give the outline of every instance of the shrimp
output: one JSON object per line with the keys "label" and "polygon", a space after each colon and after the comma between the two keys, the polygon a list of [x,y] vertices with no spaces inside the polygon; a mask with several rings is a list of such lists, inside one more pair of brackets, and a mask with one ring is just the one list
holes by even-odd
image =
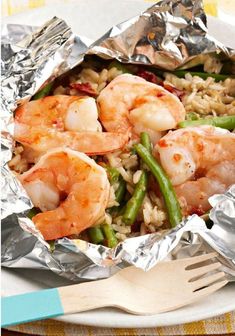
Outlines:
{"label": "shrimp", "polygon": [[231,184],[235,182],[235,134],[223,129],[218,128],[211,126],[202,126],[200,127],[191,127],[170,132],[161,139],[156,146],[160,159],[161,164],[170,178],[175,189],[177,195],[181,201],[185,214],[194,213],[205,213],[210,207],[208,200],[209,197],[216,193],[223,193]]}
{"label": "shrimp", "polygon": [[99,118],[105,129],[109,132],[120,132],[125,134],[131,127],[133,136],[138,136],[143,131],[148,132],[154,144],[162,136],[162,132],[176,127],[179,122],[185,119],[185,110],[183,105],[177,97],[158,85],[148,82],[142,78],[128,74],[124,74],[117,77],[106,87],[102,90],[97,100],[99,108]]}
{"label": "shrimp", "polygon": [[210,209],[210,205],[208,201],[209,197],[215,194],[221,194],[225,192],[227,188],[235,182],[235,160],[230,161],[225,161],[218,164],[209,169],[205,176],[200,178],[196,181],[188,181],[179,186],[175,187],[176,193],[183,206],[185,214],[191,214],[196,213],[200,215],[204,213]]}
{"label": "shrimp", "polygon": [[45,153],[50,149],[62,146],[66,146],[72,149],[83,152],[87,154],[103,154],[123,147],[128,140],[127,134],[101,132],[102,128],[98,120],[98,114],[95,99],[90,97],[83,97],[59,95],[44,98],[26,103],[18,108],[15,113],[15,122],[14,139],[24,145],[28,161],[35,162],[38,157]]}
{"label": "shrimp", "polygon": [[109,198],[110,186],[105,169],[100,166],[92,159],[85,154],[66,148],[57,148],[50,151],[41,157],[37,163],[29,170],[18,177],[35,206],[44,212],[36,214],[32,219],[36,226],[42,234],[46,241],[74,234],[78,234],[85,229],[96,223],[99,219],[104,217],[107,204]]}

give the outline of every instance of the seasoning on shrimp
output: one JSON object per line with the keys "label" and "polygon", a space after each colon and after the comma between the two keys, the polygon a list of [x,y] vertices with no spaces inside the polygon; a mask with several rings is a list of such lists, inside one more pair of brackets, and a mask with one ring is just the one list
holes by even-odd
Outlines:
{"label": "seasoning on shrimp", "polygon": [[50,240],[78,233],[95,224],[99,219],[104,217],[106,207],[108,202],[110,187],[105,169],[98,165],[95,161],[84,154],[70,149],[57,148],[48,152],[29,170],[18,178],[22,183],[33,203],[35,207],[39,208],[44,212],[36,214],[32,219],[36,226],[40,231],[46,240]]}
{"label": "seasoning on shrimp", "polygon": [[30,162],[35,162],[39,156],[45,153],[50,149],[62,146],[66,146],[72,149],[91,154],[101,154],[122,148],[128,139],[128,134],[111,133],[107,132],[101,132],[102,128],[98,120],[98,114],[95,99],[90,97],[83,97],[59,95],[55,96],[50,96],[23,104],[15,111],[15,130],[14,139],[24,145],[25,149],[25,154]]}
{"label": "seasoning on shrimp", "polygon": [[160,160],[161,164],[170,178],[172,183],[175,187],[176,194],[183,204],[185,214],[194,213],[203,213],[209,210],[210,206],[207,199],[214,194],[219,193],[224,193],[229,186],[235,181],[235,134],[223,129],[210,126],[202,126],[200,127],[190,127],[170,132],[161,139],[156,146],[156,148],[160,156]]}
{"label": "seasoning on shrimp", "polygon": [[158,85],[148,82],[142,78],[129,74],[125,74],[117,77],[106,87],[101,92],[97,100],[99,107],[99,117],[102,124],[108,132],[119,132],[126,133],[131,127],[133,135],[139,136],[141,132],[146,131],[150,135],[151,139],[154,143],[162,136],[162,132],[176,127],[177,124],[185,119],[185,110],[183,105],[177,97]]}
{"label": "seasoning on shrimp", "polygon": [[[141,234],[150,233],[177,225],[181,220],[182,216],[194,213],[202,215],[210,208],[208,197],[216,193],[223,193],[235,180],[235,134],[212,126],[217,126],[233,130],[234,126],[234,80],[230,78],[216,83],[211,76],[205,80],[187,73],[184,78],[179,78],[169,73],[160,72],[165,79],[160,79],[143,67],[124,65],[112,61],[106,69],[107,63],[96,65],[92,60],[71,72],[67,79],[54,83],[54,95],[26,103],[17,109],[15,115],[15,138],[18,142],[15,149],[15,156],[8,165],[19,174],[27,170],[33,162],[37,164],[27,172],[19,177],[36,207],[41,209],[44,213],[34,214],[33,221],[47,240],[72,234],[78,234],[88,228],[80,237],[91,242],[113,247],[121,240]],[[80,152],[95,156],[96,163]],[[82,176],[86,176],[85,180],[80,180]]]}

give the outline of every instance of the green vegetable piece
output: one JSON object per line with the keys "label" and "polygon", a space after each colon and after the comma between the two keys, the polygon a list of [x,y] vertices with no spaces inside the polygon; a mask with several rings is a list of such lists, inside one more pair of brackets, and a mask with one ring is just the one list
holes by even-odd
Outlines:
{"label": "green vegetable piece", "polygon": [[118,70],[122,72],[123,73],[132,73],[130,74],[134,73],[125,65],[121,63],[116,60],[113,61],[109,64],[108,69],[110,69],[114,67]]}
{"label": "green vegetable piece", "polygon": [[34,207],[35,208],[30,209],[28,213],[27,212],[27,217],[31,219],[41,211],[39,209]]}
{"label": "green vegetable piece", "polygon": [[169,179],[164,171],[151,154],[142,144],[136,144],[135,147],[138,154],[144,162],[146,164],[157,181],[159,185],[162,195],[164,198],[167,210],[170,223],[172,227],[176,226],[182,220],[182,216],[178,200],[177,199],[172,185]]}
{"label": "green vegetable piece", "polygon": [[143,131],[140,135],[141,144],[151,153],[152,149],[152,146],[150,138],[148,133],[144,132]]}
{"label": "green vegetable piece", "polygon": [[123,179],[122,177],[119,181],[119,185],[115,193],[115,197],[117,202],[120,204],[123,200],[125,195],[126,189],[126,183]]}
{"label": "green vegetable piece", "polygon": [[117,182],[119,181],[119,177],[120,175],[119,171],[115,168],[108,166],[105,167],[105,168],[107,172],[109,180],[111,184],[112,185]]}
{"label": "green vegetable piece", "polygon": [[113,215],[117,215],[121,209],[121,204],[124,199],[126,192],[126,183],[120,175],[119,180],[119,185],[116,191],[115,192],[115,197],[116,201],[120,204],[118,206],[114,206],[108,209],[107,210],[108,213]]}
{"label": "green vegetable piece", "polygon": [[95,244],[99,244],[103,242],[104,240],[104,236],[102,231],[99,225],[96,226],[92,227],[91,227],[87,230],[90,241]]}
{"label": "green vegetable piece", "polygon": [[132,155],[138,154],[137,153],[134,147],[132,147],[130,151]]}
{"label": "green vegetable piece", "polygon": [[52,241],[48,241],[48,242],[50,246],[50,252],[53,253],[55,249],[55,240],[50,240]]}
{"label": "green vegetable piece", "polygon": [[[135,221],[137,217],[140,208],[143,202],[143,200],[147,190],[148,180],[148,176],[147,172],[143,171],[139,181],[136,185],[134,192],[132,196],[126,204],[123,216],[123,221],[128,225],[132,225]],[[143,146],[151,153],[152,147],[149,135],[145,132],[140,133],[140,139]],[[142,163],[142,167],[143,169],[143,165]]]}
{"label": "green vegetable piece", "polygon": [[180,122],[178,125],[179,128],[191,127],[195,126],[208,125],[212,125],[216,127],[225,128],[223,129],[233,130],[235,127],[235,116],[223,116],[224,117],[205,118],[207,119],[189,120]]}
{"label": "green vegetable piece", "polygon": [[172,73],[178,77],[180,78],[184,78],[187,73],[189,73],[193,76],[197,76],[203,79],[208,79],[206,78],[210,77],[214,78],[216,82],[221,81],[223,81],[228,78],[235,77],[230,75],[216,74],[212,73],[198,72],[194,72],[187,70],[177,70],[170,73]]}
{"label": "green vegetable piece", "polygon": [[198,120],[199,118],[198,114],[194,112],[191,112],[186,114],[186,119],[191,121],[194,120]]}
{"label": "green vegetable piece", "polygon": [[118,243],[118,241],[115,235],[115,233],[111,226],[111,225],[106,224],[102,224],[101,227],[101,228],[103,232],[107,242],[107,246],[111,248],[115,247]]}
{"label": "green vegetable piece", "polygon": [[137,184],[136,185],[134,192],[132,196],[129,200],[126,205],[126,208],[123,217],[123,221],[128,225],[132,225],[135,221],[138,214],[140,208],[142,204],[146,193],[148,180],[148,176],[146,171],[143,171],[139,180]]}
{"label": "green vegetable piece", "polygon": [[35,94],[32,98],[32,100],[36,100],[44,97],[49,95],[50,92],[53,85],[53,82],[52,82],[48,84]]}

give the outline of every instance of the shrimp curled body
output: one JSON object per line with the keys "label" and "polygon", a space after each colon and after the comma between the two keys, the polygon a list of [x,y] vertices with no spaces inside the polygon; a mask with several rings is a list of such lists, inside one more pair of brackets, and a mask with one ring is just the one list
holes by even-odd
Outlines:
{"label": "shrimp curled body", "polygon": [[183,201],[184,209],[186,214],[195,212],[202,213],[206,212],[210,207],[208,198],[214,194],[225,192],[226,188],[235,182],[235,134],[223,129],[218,128],[211,126],[202,126],[200,127],[192,127],[169,132],[168,134],[161,138],[156,147],[159,154],[161,164],[170,178],[175,188],[177,196]]}
{"label": "shrimp curled body", "polygon": [[55,239],[73,234],[77,234],[96,223],[96,221],[104,216],[109,196],[110,187],[106,172],[101,166],[97,165],[93,159],[82,153],[68,149],[59,148],[50,151],[42,157],[30,170],[18,177],[31,199],[35,207],[40,208],[43,212],[36,215],[32,219],[36,226],[40,231],[46,240]]}
{"label": "shrimp curled body", "polygon": [[26,152],[28,161],[35,162],[38,157],[45,153],[50,149],[63,146],[88,154],[103,154],[121,148],[125,144],[128,139],[128,135],[113,133],[101,132],[102,128],[98,120],[98,114],[95,99],[90,97],[83,97],[59,95],[55,96],[50,96],[23,104],[15,111],[15,122],[14,139],[23,144]]}
{"label": "shrimp curled body", "polygon": [[97,100],[99,108],[99,118],[105,129],[109,132],[117,132],[126,133],[130,128],[132,131],[132,135],[138,135],[143,131],[148,132],[154,144],[162,136],[161,132],[171,129],[176,127],[177,123],[185,119],[185,110],[183,105],[178,98],[160,86],[149,82],[140,77],[128,74],[124,74],[117,77],[106,87],[102,90]]}

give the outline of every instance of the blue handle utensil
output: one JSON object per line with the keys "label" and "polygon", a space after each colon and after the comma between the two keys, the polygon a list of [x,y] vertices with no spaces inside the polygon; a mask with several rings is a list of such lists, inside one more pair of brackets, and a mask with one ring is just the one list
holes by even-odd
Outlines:
{"label": "blue handle utensil", "polygon": [[40,319],[56,317],[56,316],[63,315],[64,313],[58,290],[56,289],[48,289],[40,291],[24,294],[6,297],[2,297],[2,327],[36,320]]}
{"label": "blue handle utensil", "polygon": [[[117,307],[130,313],[143,315],[154,314],[169,311],[184,306],[202,298],[210,294],[224,286],[228,281],[224,279],[225,274],[219,271],[221,264],[213,260],[217,256],[216,252],[195,257],[158,263],[157,265],[147,272],[132,266],[123,269],[110,278],[102,280],[84,283],[70,286],[44,290],[30,293],[2,298],[2,327],[37,320],[54,317],[65,314],[80,312],[103,307]],[[212,275],[205,276],[208,272]]]}

